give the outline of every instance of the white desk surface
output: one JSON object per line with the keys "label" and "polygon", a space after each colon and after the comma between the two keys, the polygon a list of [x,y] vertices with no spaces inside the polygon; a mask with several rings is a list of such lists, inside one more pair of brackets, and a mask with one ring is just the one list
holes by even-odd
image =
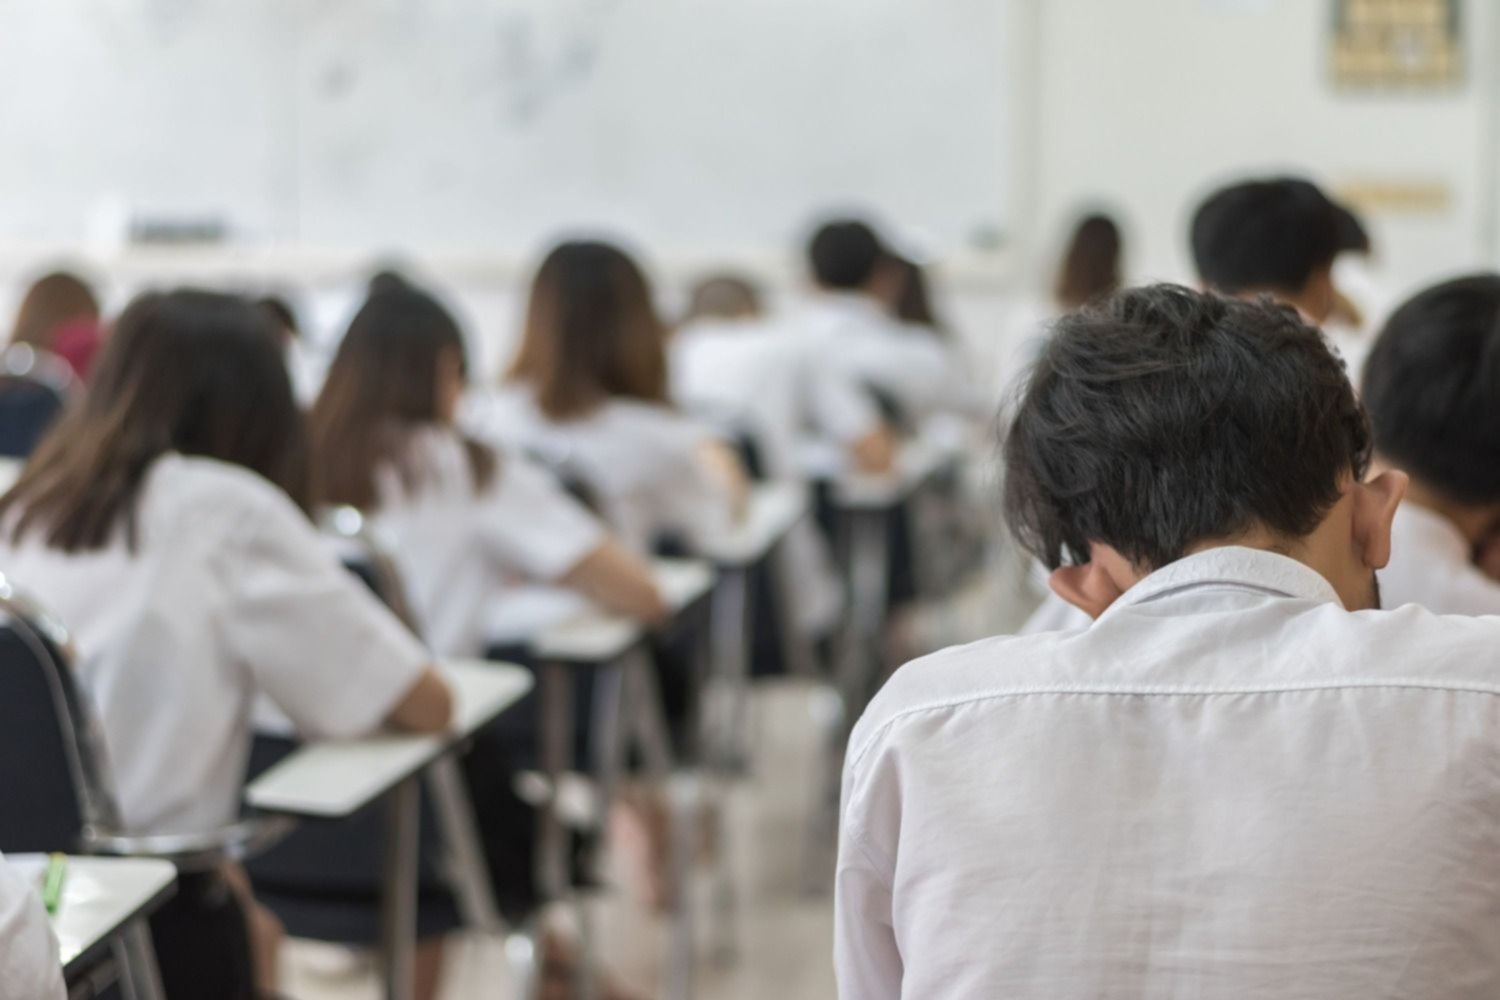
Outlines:
{"label": "white desk surface", "polygon": [[750,493],[745,516],[722,536],[708,540],[702,547],[703,556],[722,566],[739,568],[757,562],[807,513],[808,505],[806,489],[798,483],[766,483],[757,485]]}
{"label": "white desk surface", "polygon": [[[177,875],[174,864],[159,859],[69,856],[59,909],[50,919],[59,943],[61,960],[66,972],[83,955],[118,931],[131,920],[152,910],[169,896]],[[47,855],[7,855],[7,862],[18,870],[27,881],[40,882],[47,865]]]}
{"label": "white desk surface", "polygon": [[[591,609],[542,631],[531,643],[532,652],[541,660],[581,663],[608,663],[620,657],[645,634],[642,624],[631,619]],[[717,576],[711,565],[701,560],[656,559],[651,563],[656,584],[670,608],[677,613],[708,593],[714,585]]]}
{"label": "white desk surface", "polygon": [[524,696],[534,684],[530,672],[513,665],[484,661],[447,661],[441,667],[455,694],[455,723],[447,734],[420,735],[384,733],[362,739],[321,741],[307,744],[264,773],[247,787],[245,797],[249,804],[265,811],[315,818],[338,818],[353,814],[438,758],[454,744],[474,732]]}

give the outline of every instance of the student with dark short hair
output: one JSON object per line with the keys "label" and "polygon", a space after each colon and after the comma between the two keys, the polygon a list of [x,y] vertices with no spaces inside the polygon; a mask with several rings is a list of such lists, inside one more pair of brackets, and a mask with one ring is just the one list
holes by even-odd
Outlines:
{"label": "student with dark short hair", "polygon": [[1500,871],[1500,689],[1493,678],[1500,619],[1440,617],[1416,606],[1380,612],[1376,574],[1391,554],[1391,524],[1407,478],[1396,471],[1369,476],[1370,427],[1336,356],[1294,310],[1159,285],[1130,291],[1061,320],[1022,394],[1005,445],[1005,509],[1021,542],[1053,569],[1055,587],[1097,620],[1086,632],[992,639],[936,654],[900,669],[856,727],[846,759],[837,897],[836,960],[843,998],[1185,996],[1214,1000],[1272,995],[1300,1000],[1379,996],[1489,998],[1500,990]]}
{"label": "student with dark short hair", "polygon": [[1394,522],[1394,556],[1380,578],[1389,606],[1413,602],[1444,614],[1500,614],[1500,584],[1474,564],[1475,555],[1493,555],[1500,540],[1500,274],[1479,274],[1442,282],[1417,294],[1393,312],[1370,353],[1363,375],[1363,397],[1370,412],[1378,461],[1408,472],[1412,483]]}
{"label": "student with dark short hair", "polygon": [[1336,294],[1330,272],[1344,240],[1337,207],[1315,184],[1299,178],[1285,177],[1236,183],[1216,191],[1200,204],[1191,221],[1190,242],[1198,277],[1207,288],[1237,297],[1266,295],[1297,308],[1310,322],[1321,323],[1333,308]]}

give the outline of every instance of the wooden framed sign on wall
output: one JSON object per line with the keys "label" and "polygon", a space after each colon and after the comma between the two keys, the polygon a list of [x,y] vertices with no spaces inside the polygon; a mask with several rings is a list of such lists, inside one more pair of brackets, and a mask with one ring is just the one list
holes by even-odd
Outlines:
{"label": "wooden framed sign on wall", "polygon": [[1463,82],[1465,73],[1460,0],[1331,0],[1332,14],[1331,54],[1334,85],[1346,90],[1431,90],[1455,88]]}

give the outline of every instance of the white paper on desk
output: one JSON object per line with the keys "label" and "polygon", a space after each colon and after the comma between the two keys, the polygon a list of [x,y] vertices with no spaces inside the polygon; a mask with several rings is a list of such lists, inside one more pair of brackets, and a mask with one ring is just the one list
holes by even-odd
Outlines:
{"label": "white paper on desk", "polygon": [[529,584],[510,588],[492,604],[487,620],[486,639],[494,645],[527,643],[541,632],[594,610],[595,606],[578,592],[564,588]]}

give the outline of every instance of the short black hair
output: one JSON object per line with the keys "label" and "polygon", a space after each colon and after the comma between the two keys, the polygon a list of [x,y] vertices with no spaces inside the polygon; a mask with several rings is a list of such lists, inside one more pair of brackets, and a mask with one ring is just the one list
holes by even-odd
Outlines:
{"label": "short black hair", "polygon": [[1199,206],[1191,222],[1191,247],[1199,278],[1214,290],[1232,295],[1261,289],[1293,294],[1302,290],[1317,271],[1331,265],[1342,244],[1338,208],[1315,184],[1295,177],[1241,182],[1218,190]]}
{"label": "short black hair", "polygon": [[1363,376],[1363,395],[1371,416],[1376,451],[1452,501],[1484,505],[1500,502],[1500,274],[1486,273],[1446,281],[1418,293],[1392,313],[1367,358]]}
{"label": "short black hair", "polygon": [[1261,525],[1285,540],[1304,537],[1317,526],[1337,500],[1346,477],[1363,477],[1370,455],[1369,426],[1341,365],[1318,331],[1302,322],[1294,310],[1265,299],[1250,303],[1169,284],[1126,290],[1058,320],[1025,386],[1003,447],[1006,470],[1004,501],[1008,523],[1022,545],[1050,567],[1088,560],[1090,543],[1107,543],[1140,568],[1155,569],[1181,558],[1195,543],[1231,537]]}
{"label": "short black hair", "polygon": [[865,222],[855,219],[840,219],[826,222],[818,227],[808,244],[808,255],[811,272],[818,283],[827,288],[843,290],[860,290],[869,283],[885,255],[884,245],[873,228]]}

